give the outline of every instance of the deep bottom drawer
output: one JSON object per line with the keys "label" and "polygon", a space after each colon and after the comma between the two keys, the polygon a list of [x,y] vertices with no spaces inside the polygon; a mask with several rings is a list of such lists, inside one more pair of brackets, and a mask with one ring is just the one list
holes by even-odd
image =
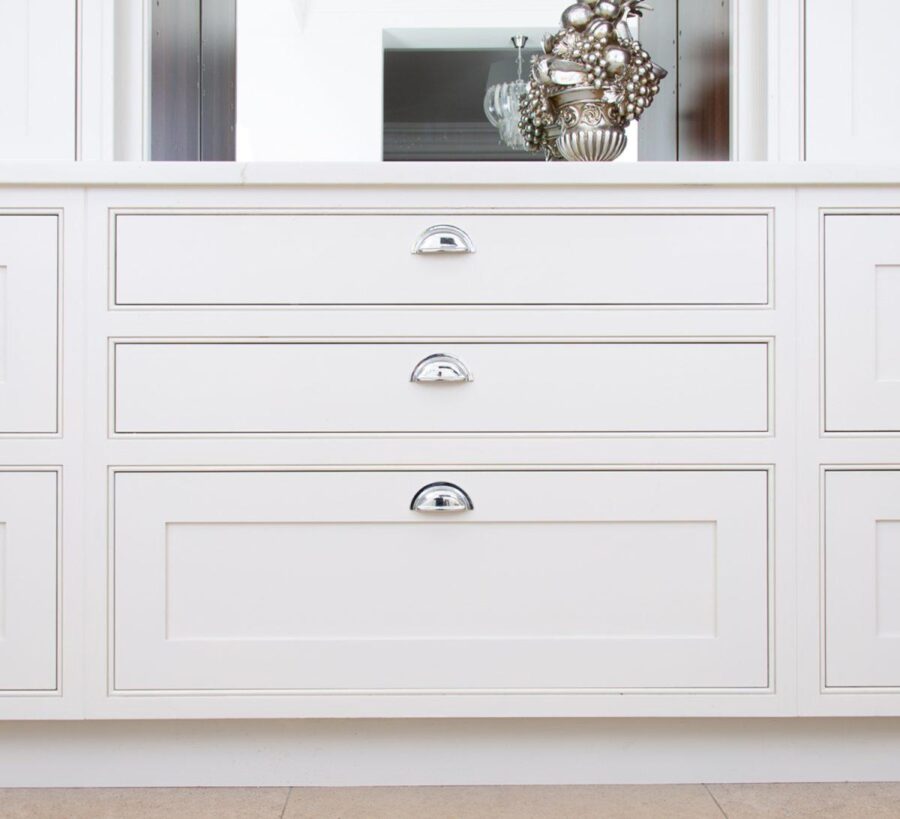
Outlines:
{"label": "deep bottom drawer", "polygon": [[[765,688],[768,682],[768,475],[766,470],[716,471],[228,472],[118,472],[115,477],[115,689],[120,690],[483,690]],[[472,501],[471,511],[414,511],[410,504],[421,488],[436,482],[454,485]]]}

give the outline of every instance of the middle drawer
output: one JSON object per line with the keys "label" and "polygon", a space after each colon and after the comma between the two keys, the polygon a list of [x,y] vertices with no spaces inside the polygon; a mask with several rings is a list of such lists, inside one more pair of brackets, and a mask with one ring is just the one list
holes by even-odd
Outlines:
{"label": "middle drawer", "polygon": [[113,342],[112,429],[113,434],[225,434],[579,433],[664,434],[720,433],[765,433],[770,431],[769,361],[771,344],[764,340],[697,341],[495,342],[484,343],[404,342],[200,341],[117,340]]}

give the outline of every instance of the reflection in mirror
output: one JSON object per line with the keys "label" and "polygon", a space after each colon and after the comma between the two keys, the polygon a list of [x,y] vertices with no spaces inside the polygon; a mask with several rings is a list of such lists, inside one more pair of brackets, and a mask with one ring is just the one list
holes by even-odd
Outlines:
{"label": "reflection in mirror", "polygon": [[485,97],[488,87],[515,80],[517,73],[515,52],[492,49],[386,48],[384,55],[383,157],[385,161],[415,160],[518,161],[541,161],[541,155],[525,153],[524,147],[511,147],[504,143],[496,125],[490,121],[485,110]]}
{"label": "reflection in mirror", "polygon": [[[518,74],[512,36],[528,36],[525,68],[545,32],[558,30],[559,4],[549,0],[502,0],[478,11],[450,0],[436,7],[409,0],[344,0],[341,4],[310,0],[153,0],[151,11],[149,154],[151,159],[270,161],[364,161],[445,160],[542,161],[542,157],[509,147],[483,111],[486,88],[514,80]],[[619,160],[718,160],[730,158],[732,114],[732,28],[727,0],[657,0],[654,11],[640,21],[639,39],[669,74],[651,111],[629,131],[629,151]]]}
{"label": "reflection in mirror", "polygon": [[236,0],[154,0],[150,12],[151,42],[150,133],[150,158],[154,160],[185,161],[227,161],[235,159],[236,89]]}

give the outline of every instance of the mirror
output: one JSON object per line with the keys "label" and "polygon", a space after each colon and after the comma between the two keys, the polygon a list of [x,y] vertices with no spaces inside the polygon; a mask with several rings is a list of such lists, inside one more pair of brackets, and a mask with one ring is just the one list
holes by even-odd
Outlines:
{"label": "mirror", "polygon": [[[524,52],[526,80],[544,33],[557,31],[563,3],[552,0],[448,0],[442,4],[399,0],[152,0],[148,22],[150,32],[146,158],[157,160],[322,161],[543,161],[543,156],[512,147],[484,112],[485,90],[518,77],[513,36],[528,37]],[[728,160],[732,153],[735,79],[732,69],[734,21],[725,0],[655,0],[655,9],[640,20],[637,36],[656,61],[670,72],[658,97],[641,122],[628,128],[629,150],[620,160]]]}

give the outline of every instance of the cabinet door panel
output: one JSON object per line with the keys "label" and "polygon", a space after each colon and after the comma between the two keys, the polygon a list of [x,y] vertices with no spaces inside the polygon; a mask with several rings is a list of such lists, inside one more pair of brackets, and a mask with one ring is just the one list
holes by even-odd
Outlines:
{"label": "cabinet door panel", "polygon": [[826,528],[825,537],[826,591],[826,686],[831,687],[900,688],[900,471],[830,471],[826,478]]}
{"label": "cabinet door panel", "polygon": [[4,112],[0,132],[0,160],[76,160],[76,82],[77,0],[3,0],[0,4],[0,111]]}
{"label": "cabinet door panel", "polygon": [[57,611],[57,474],[48,472],[0,472],[0,691],[43,691],[56,689]]}
{"label": "cabinet door panel", "polygon": [[900,432],[900,215],[862,215],[828,215],[825,220],[826,430],[832,432]]}
{"label": "cabinet door panel", "polygon": [[900,25],[900,8],[894,0],[814,0],[804,4],[806,13],[806,158],[813,161],[850,161],[858,159],[894,161],[900,136],[900,112],[893,102],[900,94],[900,76],[894,63],[897,30]]}
{"label": "cabinet door panel", "polygon": [[58,315],[58,217],[49,215],[0,215],[0,434],[51,434],[58,431],[58,377],[57,373]]}

